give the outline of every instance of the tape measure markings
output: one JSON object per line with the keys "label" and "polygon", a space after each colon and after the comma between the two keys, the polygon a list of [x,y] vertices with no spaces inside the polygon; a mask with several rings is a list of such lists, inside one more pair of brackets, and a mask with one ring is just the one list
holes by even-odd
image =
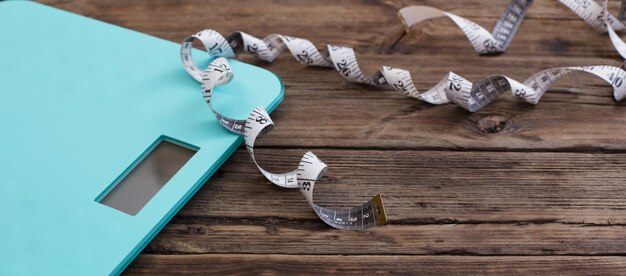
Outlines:
{"label": "tape measure markings", "polygon": [[219,43],[222,39],[211,32],[201,32],[184,40],[181,49],[181,58],[185,68],[195,79],[200,81],[204,99],[216,116],[221,125],[227,129],[239,135],[243,135],[246,148],[256,166],[263,175],[274,184],[286,188],[299,188],[317,215],[327,224],[337,229],[354,230],[362,230],[381,225],[387,224],[388,221],[380,193],[363,205],[350,209],[333,209],[320,206],[313,201],[313,192],[315,183],[323,176],[327,169],[326,165],[311,152],[305,153],[301,160],[297,169],[286,173],[272,173],[262,168],[258,163],[254,154],[254,143],[258,137],[270,131],[275,126],[270,117],[263,107],[258,107],[252,110],[246,120],[239,120],[226,117],[213,109],[211,103],[213,90],[217,86],[226,84],[232,80],[234,75],[227,60],[223,57],[218,58],[211,62],[206,71],[198,75],[199,70],[192,59],[190,46],[194,40],[205,36],[213,39],[199,39],[205,45],[217,45],[212,48],[206,48],[210,52],[225,55],[234,55],[234,50],[222,49],[230,44]]}
{"label": "tape measure markings", "polygon": [[[205,30],[199,33],[216,41],[206,40],[203,45],[224,45],[223,41],[228,41],[227,46],[236,48],[219,52],[215,51],[209,53],[217,56],[234,57],[227,53],[237,54],[244,52],[248,52],[271,63],[283,50],[288,50],[301,64],[325,67],[334,67],[342,77],[352,82],[361,83],[385,89],[393,89],[404,95],[434,104],[441,104],[452,102],[471,112],[476,112],[496,99],[503,93],[510,90],[513,97],[532,104],[537,104],[549,86],[561,77],[546,81],[532,81],[539,76],[535,75],[522,83],[502,75],[489,77],[480,81],[473,83],[456,74],[451,72],[436,85],[424,93],[418,92],[409,72],[403,69],[383,66],[374,74],[370,78],[363,74],[359,66],[353,49],[329,44],[324,52],[316,49],[310,41],[301,38],[272,34],[261,40],[243,32],[233,32],[225,38],[213,30]],[[625,72],[616,67],[593,66],[590,72],[601,77],[609,70],[617,70],[621,76]],[[566,74],[572,71],[587,71],[577,67],[567,67],[565,68],[552,68],[547,70]],[[621,86],[614,86],[614,95],[616,99],[621,99]],[[190,62],[191,58],[183,59],[183,63]],[[186,64],[186,69],[196,66]],[[197,71],[186,70],[192,75]],[[518,1],[518,5],[530,2]],[[549,71],[540,71],[545,75]]]}
{"label": "tape measure markings", "polygon": [[[614,98],[619,101],[626,95],[626,88],[623,83],[626,72],[620,68],[606,65],[551,68],[537,72],[521,83],[503,75],[494,75],[473,83],[450,71],[438,84],[423,93],[418,92],[409,72],[403,69],[383,66],[369,78],[360,69],[353,48],[327,45],[325,52],[318,50],[313,43],[305,39],[275,34],[270,34],[261,40],[243,32],[234,32],[225,38],[220,34],[212,30],[204,30],[186,38],[181,45],[181,60],[186,71],[202,84],[203,97],[216,116],[219,122],[227,129],[245,137],[246,148],[257,167],[266,178],[276,185],[287,188],[299,188],[320,219],[337,229],[360,230],[388,223],[380,194],[361,206],[346,210],[338,210],[321,207],[314,203],[312,194],[314,185],[326,171],[327,166],[312,153],[308,152],[303,156],[297,169],[286,173],[273,173],[265,170],[258,163],[254,155],[254,143],[258,137],[270,131],[275,126],[270,117],[262,107],[255,108],[245,121],[229,118],[212,109],[211,103],[212,93],[215,86],[224,85],[232,80],[233,74],[226,58],[234,58],[243,51],[271,63],[281,53],[287,49],[300,63],[307,65],[334,68],[344,78],[350,81],[398,91],[404,95],[434,104],[441,104],[452,102],[471,112],[476,112],[493,101],[506,91],[511,91],[513,97],[535,105],[551,85],[562,77],[572,72],[579,71],[590,73],[603,79],[613,87]],[[443,16],[448,16],[463,29],[475,49],[480,53],[493,53],[506,49],[520,25],[524,14],[532,1],[513,0],[507,7],[491,34],[475,23],[452,14],[428,7],[421,6],[404,8],[399,13],[406,15],[416,8],[423,14],[421,18],[412,17],[403,21],[407,29],[413,24],[428,19]],[[202,72],[192,60],[192,45],[195,38],[200,41],[210,55],[218,58],[211,62],[206,71]],[[575,7],[582,14],[586,10]]]}
{"label": "tape measure markings", "polygon": [[411,27],[421,22],[440,17],[446,16],[452,20],[465,34],[475,51],[480,54],[490,54],[504,52],[509,45],[519,28],[528,9],[533,1],[531,0],[512,0],[501,14],[491,33],[474,22],[459,16],[432,7],[424,6],[411,6],[400,9],[398,13],[406,32],[410,32]]}
{"label": "tape measure markings", "polygon": [[[445,16],[449,17],[464,33],[477,53],[484,54],[500,53],[506,50],[519,28],[528,9],[532,3],[532,0],[512,0],[500,17],[491,33],[472,21],[456,15],[427,6],[408,6],[399,10],[398,15],[406,32],[410,33],[412,27],[427,20]],[[614,47],[621,56],[626,60],[626,44],[615,31],[626,29],[626,0],[622,0],[617,18],[608,12],[608,0],[603,0],[601,5],[592,0],[560,0],[558,1],[570,9],[588,25],[599,32],[607,32]]]}

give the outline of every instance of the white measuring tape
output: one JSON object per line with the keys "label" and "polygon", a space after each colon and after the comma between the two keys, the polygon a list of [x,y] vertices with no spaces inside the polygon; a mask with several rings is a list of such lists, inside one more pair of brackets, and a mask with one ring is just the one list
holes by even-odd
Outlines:
{"label": "white measuring tape", "polygon": [[405,95],[434,104],[455,103],[471,112],[476,112],[494,100],[501,94],[507,91],[511,91],[513,97],[532,104],[537,104],[542,96],[553,83],[562,77],[574,71],[588,72],[601,78],[613,86],[614,90],[614,98],[619,101],[626,95],[626,88],[623,84],[626,71],[614,66],[607,65],[551,68],[537,72],[522,83],[502,75],[491,76],[477,82],[473,83],[450,71],[437,85],[422,93],[418,92],[409,72],[403,69],[384,66],[369,78],[363,73],[358,64],[353,49],[339,46],[328,45],[326,51],[320,51],[309,40],[275,34],[268,35],[262,40],[242,32],[233,32],[226,38],[213,30],[204,30],[187,38],[183,44],[182,58],[186,69],[197,80],[201,80],[201,72],[191,60],[190,51],[192,41],[196,39],[200,40],[211,56],[228,57],[234,57],[244,51],[249,53],[265,61],[272,62],[282,51],[287,50],[301,63],[306,65],[326,67],[334,67],[340,75],[349,81],[395,90]]}
{"label": "white measuring tape", "polygon": [[[504,52],[512,40],[522,22],[526,12],[532,3],[532,0],[512,0],[501,15],[491,33],[479,25],[465,18],[434,8],[426,6],[411,6],[400,9],[398,15],[407,33],[424,21],[440,17],[446,16],[459,26],[469,40],[475,51],[480,54],[488,54]],[[610,39],[616,50],[626,60],[626,43],[614,32],[626,29],[626,0],[621,0],[621,7],[617,17],[610,15],[607,8],[608,0],[604,0],[599,4],[593,0],[560,0],[558,1],[573,11],[594,29],[600,32],[608,32]]]}
{"label": "white measuring tape", "polygon": [[512,40],[523,20],[525,14],[532,3],[532,0],[512,0],[501,15],[494,28],[491,33],[477,24],[469,20],[456,15],[427,6],[411,6],[400,9],[398,14],[407,32],[414,26],[427,20],[445,16],[449,17],[454,23],[458,25],[465,34],[476,52],[480,54],[488,54],[504,52]]}
{"label": "white measuring tape", "polygon": [[[608,32],[611,41],[617,52],[626,60],[626,43],[617,35],[615,31],[626,29],[626,0],[622,0],[620,10],[617,17],[614,16],[609,13],[607,8],[608,0],[603,0],[601,5],[591,0],[558,0],[563,4],[572,10],[590,26],[596,30],[602,32]],[[605,23],[609,21],[609,25]]]}
{"label": "white measuring tape", "polygon": [[266,178],[276,185],[286,188],[299,188],[310,205],[318,216],[327,224],[338,229],[355,230],[362,230],[387,223],[387,218],[380,193],[363,205],[350,209],[334,209],[322,207],[316,204],[313,199],[314,184],[326,173],[327,166],[312,153],[308,152],[303,156],[296,170],[286,173],[279,174],[270,172],[264,169],[257,163],[254,153],[254,143],[259,136],[268,132],[274,127],[272,120],[263,107],[258,107],[253,110],[246,120],[239,120],[226,117],[213,110],[211,103],[212,93],[215,86],[224,85],[231,81],[233,77],[233,73],[226,59],[222,57],[218,58],[211,62],[205,72],[198,74],[199,70],[191,60],[191,40],[184,42],[182,49],[183,61],[187,68],[195,68],[187,71],[196,73],[191,75],[200,80],[204,99],[215,114],[222,126],[237,134],[244,136],[246,147],[252,159],[258,168]]}
{"label": "white measuring tape", "polygon": [[[626,95],[624,80],[626,72],[618,67],[605,65],[551,68],[537,72],[522,83],[502,75],[494,75],[473,83],[451,72],[436,85],[428,91],[421,93],[417,91],[410,74],[407,70],[384,66],[371,76],[365,76],[359,66],[352,48],[328,45],[324,51],[319,51],[309,40],[276,34],[272,34],[260,39],[243,32],[234,32],[225,38],[214,30],[204,30],[188,37],[183,42],[181,48],[181,59],[186,70],[193,78],[202,83],[203,97],[211,109],[211,98],[214,87],[227,84],[234,76],[226,58],[234,58],[242,52],[247,52],[267,62],[273,62],[279,54],[287,49],[301,64],[325,67],[334,67],[340,75],[349,81],[395,90],[407,96],[434,104],[455,103],[471,112],[478,111],[506,91],[511,91],[513,97],[535,105],[551,85],[563,76],[576,71],[587,72],[603,79],[613,87],[614,98],[619,101]],[[308,152],[303,156],[297,170],[280,174],[270,172],[259,166],[254,155],[254,143],[257,137],[270,131],[274,125],[268,113],[261,107],[256,107],[247,119],[235,119],[226,117],[213,110],[220,123],[229,130],[245,137],[245,143],[249,153],[258,168],[266,178],[276,185],[287,188],[299,188],[318,216],[326,223],[338,229],[361,230],[388,223],[380,193],[366,203],[352,209],[332,209],[318,206],[313,200],[313,190],[315,183],[326,171],[327,166],[312,153]],[[528,7],[532,1],[513,0],[509,5],[491,34],[473,22],[443,11],[421,6],[404,8],[399,12],[407,29],[424,20],[447,15],[465,32],[477,52],[484,54],[504,51],[509,44],[518,28]],[[212,57],[218,57],[208,67],[206,71],[201,71],[193,61],[191,52],[193,43],[196,39],[200,41]],[[586,0],[571,0],[578,3]]]}

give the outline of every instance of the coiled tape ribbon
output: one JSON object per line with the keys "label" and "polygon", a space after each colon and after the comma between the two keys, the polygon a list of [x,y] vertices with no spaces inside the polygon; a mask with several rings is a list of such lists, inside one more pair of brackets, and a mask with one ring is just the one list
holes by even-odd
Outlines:
{"label": "coiled tape ribbon", "polygon": [[[409,72],[403,69],[384,66],[368,77],[360,70],[353,48],[330,45],[321,51],[309,40],[277,34],[271,34],[261,39],[242,32],[234,32],[225,37],[215,31],[207,29],[185,38],[181,47],[181,59],[185,69],[193,78],[202,83],[203,97],[223,126],[236,134],[243,135],[248,152],[262,174],[275,185],[287,188],[299,188],[317,215],[326,223],[334,228],[350,230],[361,230],[388,223],[381,195],[377,195],[363,205],[350,209],[332,209],[319,206],[313,201],[313,187],[326,170],[326,165],[309,151],[303,156],[297,169],[287,173],[272,173],[262,168],[257,162],[254,155],[254,143],[258,137],[270,131],[274,125],[268,113],[261,107],[254,108],[247,119],[227,118],[211,108],[211,98],[214,87],[227,84],[234,76],[226,58],[233,58],[245,51],[264,61],[271,62],[281,53],[287,49],[297,61],[306,65],[334,68],[341,76],[349,81],[397,91],[405,95],[436,105],[452,102],[471,112],[475,112],[486,106],[504,92],[511,91],[513,97],[531,104],[536,104],[552,84],[569,73],[578,71],[590,73],[604,80],[612,86],[615,100],[622,100],[626,94],[624,82],[626,72],[618,67],[606,65],[550,68],[537,72],[521,83],[503,75],[494,75],[473,83],[450,71],[436,86],[422,93],[418,92]],[[484,54],[504,51],[512,39],[531,1],[514,0],[509,5],[491,34],[473,22],[433,8],[421,6],[404,8],[399,12],[407,28],[424,20],[447,15],[464,31],[477,52]],[[195,39],[200,41],[211,56],[217,57],[204,72],[193,62],[191,51]],[[582,2],[586,0],[572,0]]]}
{"label": "coiled tape ribbon", "polygon": [[212,90],[217,86],[226,84],[232,80],[233,74],[227,60],[223,56],[210,63],[206,71],[201,72],[191,59],[191,45],[193,41],[193,37],[184,42],[181,52],[183,62],[187,70],[195,79],[200,80],[204,99],[208,105],[212,109],[221,125],[232,132],[244,136],[246,148],[258,168],[266,178],[276,185],[286,188],[299,188],[309,204],[320,218],[329,225],[337,229],[354,230],[362,230],[387,223],[387,218],[380,193],[363,205],[350,209],[334,209],[322,207],[316,204],[313,199],[313,192],[315,184],[326,172],[327,166],[312,153],[308,152],[303,156],[296,170],[285,173],[273,173],[264,169],[257,163],[254,153],[254,143],[258,137],[270,131],[275,126],[270,117],[263,107],[256,107],[250,114],[247,119],[236,119],[225,117],[211,107]]}
{"label": "coiled tape ribbon", "polygon": [[[512,0],[504,10],[491,33],[472,21],[450,13],[429,6],[411,6],[400,9],[398,15],[405,28],[406,32],[410,32],[412,28],[419,27],[421,23],[430,19],[446,16],[459,26],[469,40],[475,51],[480,54],[488,54],[504,52],[512,40],[521,24],[528,9],[532,3],[532,0]],[[609,13],[607,8],[608,0],[603,0],[600,4],[592,0],[560,0],[558,1],[573,11],[585,21],[587,25],[600,32],[608,32],[611,41],[618,53],[626,60],[626,43],[614,32],[626,29],[626,0],[622,0],[620,9],[617,18]]]}

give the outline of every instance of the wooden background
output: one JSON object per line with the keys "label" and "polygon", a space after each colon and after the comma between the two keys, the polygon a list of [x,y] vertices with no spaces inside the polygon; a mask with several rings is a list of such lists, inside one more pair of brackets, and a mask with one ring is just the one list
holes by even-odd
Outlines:
{"label": "wooden background", "polygon": [[[259,173],[243,148],[239,149],[131,264],[126,273],[265,273],[394,272],[461,274],[467,273],[538,274],[620,274],[626,267],[626,103],[614,103],[610,87],[592,75],[576,74],[557,83],[536,106],[513,101],[508,94],[474,115],[452,105],[434,106],[387,91],[382,91],[344,81],[334,70],[303,67],[286,53],[271,65],[245,55],[240,59],[276,72],[286,84],[286,98],[272,115],[277,127],[258,142],[257,151],[262,164],[276,170],[291,170],[305,151],[310,149],[331,167],[316,189],[316,199],[328,206],[354,206],[382,192],[391,224],[368,231],[356,232],[333,230],[318,219],[299,192],[274,187]],[[556,0],[536,0],[506,54],[482,58],[475,54],[462,32],[447,19],[433,21],[413,35],[404,35],[396,13],[399,8],[413,4],[431,5],[473,20],[490,30],[508,0],[434,1],[217,1],[84,1],[44,0],[46,4],[177,42],[192,33],[209,27],[225,34],[239,29],[261,38],[271,32],[306,38],[323,47],[327,43],[354,47],[362,67],[370,73],[381,65],[410,69],[420,91],[435,85],[450,69],[472,81],[493,74],[504,74],[521,81],[534,72],[549,67],[604,64],[619,65],[621,61],[605,35],[594,32]],[[610,9],[617,12],[617,0]]]}

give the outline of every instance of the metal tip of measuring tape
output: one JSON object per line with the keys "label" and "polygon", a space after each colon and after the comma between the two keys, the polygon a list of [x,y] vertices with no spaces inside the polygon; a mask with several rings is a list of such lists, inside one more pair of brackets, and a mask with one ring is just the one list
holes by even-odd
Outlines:
{"label": "metal tip of measuring tape", "polygon": [[377,225],[379,226],[388,224],[388,219],[384,206],[382,196],[381,194],[377,194],[372,200],[372,206],[374,211],[374,215],[376,220]]}

